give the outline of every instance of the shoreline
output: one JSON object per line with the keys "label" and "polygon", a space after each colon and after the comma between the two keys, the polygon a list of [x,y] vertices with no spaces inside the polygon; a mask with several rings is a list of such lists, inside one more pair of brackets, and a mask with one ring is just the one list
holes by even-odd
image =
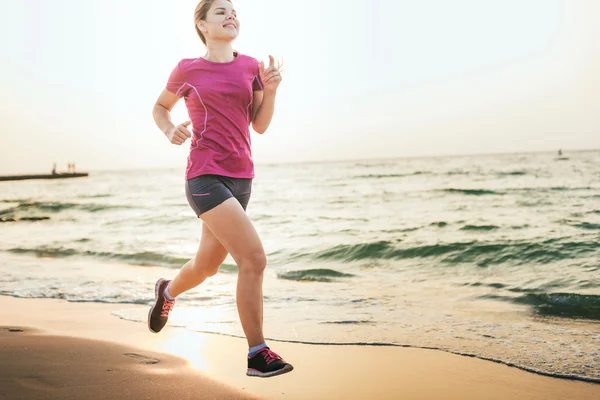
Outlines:
{"label": "shoreline", "polygon": [[[298,344],[312,346],[325,346],[342,347],[346,346],[367,347],[381,347],[406,348],[424,350],[438,351],[458,356],[477,359],[494,363],[517,369],[534,374],[542,376],[570,381],[580,381],[600,385],[600,379],[576,375],[559,374],[555,374],[529,367],[520,365],[512,362],[492,358],[469,353],[462,353],[442,348],[389,343],[369,342],[351,342],[347,343],[327,342],[313,342],[297,340],[290,340],[271,338],[265,338],[269,342]],[[245,339],[240,336],[232,334],[204,331],[193,330],[192,332],[209,335],[225,336],[238,339]],[[129,322],[140,323],[136,321]]]}
{"label": "shoreline", "polygon": [[[487,357],[472,353],[463,353],[444,348],[402,344],[379,342],[313,342],[309,341],[281,339],[266,337],[266,341],[277,343],[286,343],[313,346],[321,346],[344,347],[352,346],[357,347],[382,347],[415,349],[433,351],[437,351],[454,355],[486,361],[490,362],[542,376],[570,381],[578,381],[596,384],[600,384],[600,379],[596,378],[577,375],[558,374],[547,372],[531,367],[524,366],[513,362]],[[212,335],[232,338],[242,340],[246,338],[235,334],[220,332],[197,330],[177,326],[171,328],[178,329],[183,329],[187,331],[204,335]],[[141,321],[131,320],[112,314],[116,317],[135,324],[142,324]]]}
{"label": "shoreline", "polygon": [[[338,399],[396,398],[401,397],[427,399],[503,399],[507,398],[536,399],[556,398],[585,400],[599,398],[600,384],[565,378],[550,377],[498,363],[467,356],[462,356],[439,350],[370,344],[366,345],[334,345],[306,344],[272,341],[272,348],[295,366],[295,370],[289,374],[267,379],[248,378],[245,374],[245,354],[247,350],[245,340],[218,334],[206,334],[168,326],[158,335],[150,333],[144,325],[125,320],[111,314],[116,308],[134,308],[140,305],[85,303],[73,303],[56,299],[28,299],[0,296],[0,306],[3,310],[3,326],[37,330],[42,332],[42,337],[66,337],[89,340],[101,340],[107,346],[127,346],[140,350],[163,355],[165,359],[173,356],[185,359],[187,368],[232,393],[252,394],[269,399]],[[127,390],[131,382],[120,382],[122,389]],[[179,372],[165,364],[169,373]],[[10,359],[2,368],[11,368]],[[52,355],[47,361],[53,363]]]}

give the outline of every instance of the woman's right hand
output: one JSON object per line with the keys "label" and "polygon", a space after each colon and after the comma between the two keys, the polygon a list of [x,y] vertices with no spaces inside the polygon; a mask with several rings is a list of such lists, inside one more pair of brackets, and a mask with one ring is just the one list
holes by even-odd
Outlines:
{"label": "woman's right hand", "polygon": [[187,128],[191,123],[191,121],[187,121],[183,123],[172,128],[167,132],[167,136],[169,140],[172,144],[179,145],[183,144],[188,138],[191,138],[192,134]]}

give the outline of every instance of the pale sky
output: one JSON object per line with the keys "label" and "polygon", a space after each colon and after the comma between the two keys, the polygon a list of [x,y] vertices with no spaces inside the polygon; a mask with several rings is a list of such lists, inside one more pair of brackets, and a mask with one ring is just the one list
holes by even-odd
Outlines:
{"label": "pale sky", "polygon": [[[305,2],[288,0],[234,0],[242,26],[235,49],[266,62],[269,54],[284,58],[285,70],[272,125],[264,135],[252,134],[254,158],[257,163],[551,150],[600,148],[600,4],[594,0],[390,0]],[[154,124],[150,110],[179,59],[202,56],[205,50],[194,30],[193,16],[196,0],[0,0],[0,88],[0,173],[49,172],[54,161],[64,170],[68,161],[76,161],[79,170],[185,166],[189,145],[172,146]],[[188,120],[184,102],[179,103],[173,113],[174,123]]]}

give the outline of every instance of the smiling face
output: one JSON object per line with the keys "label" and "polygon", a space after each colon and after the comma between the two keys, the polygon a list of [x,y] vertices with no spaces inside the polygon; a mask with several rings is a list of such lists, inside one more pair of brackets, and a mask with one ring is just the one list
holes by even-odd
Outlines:
{"label": "smiling face", "polygon": [[240,24],[235,11],[231,2],[227,0],[220,0],[208,1],[204,0],[198,6],[195,15],[197,30],[202,40],[206,45],[206,41],[233,41],[239,35]]}

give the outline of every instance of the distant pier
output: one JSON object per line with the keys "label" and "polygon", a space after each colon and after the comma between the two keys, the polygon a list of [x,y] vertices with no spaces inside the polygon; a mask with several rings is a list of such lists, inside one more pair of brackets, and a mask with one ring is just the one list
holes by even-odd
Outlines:
{"label": "distant pier", "polygon": [[86,172],[80,173],[62,173],[48,174],[26,175],[18,175],[0,176],[0,181],[14,181],[23,180],[46,179],[62,179],[73,178],[86,177],[90,174]]}

